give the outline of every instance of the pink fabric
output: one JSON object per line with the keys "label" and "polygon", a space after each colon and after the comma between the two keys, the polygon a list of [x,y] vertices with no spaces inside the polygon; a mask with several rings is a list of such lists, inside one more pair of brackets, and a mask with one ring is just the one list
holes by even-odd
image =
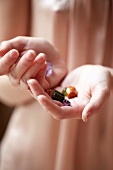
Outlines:
{"label": "pink fabric", "polygon": [[[70,71],[74,68],[83,64],[100,64],[109,66],[113,68],[113,46],[112,42],[113,38],[112,36],[113,30],[112,26],[113,20],[112,14],[113,10],[112,5],[113,5],[111,0],[104,0],[100,1],[96,0],[95,1],[91,0],[76,0],[52,1],[44,0],[36,1],[34,0],[32,4],[33,14],[31,34],[34,36],[40,36],[44,37],[53,43],[60,51],[67,64]],[[70,170],[74,169],[81,170],[81,169],[86,170],[96,169],[100,170],[113,169],[113,105],[113,95],[111,97],[99,114],[93,117],[89,120],[87,124],[83,123],[82,121],[73,119],[69,120],[60,121],[57,130],[51,130],[51,133],[56,134],[57,145],[55,145],[55,163],[53,169],[58,170]],[[51,120],[53,125],[56,120]],[[50,129],[45,129],[49,131]],[[53,152],[52,150],[49,152]]]}
{"label": "pink fabric", "polygon": [[[33,16],[32,25],[31,34],[34,36],[41,36],[46,38],[54,44],[60,51],[67,64],[70,71],[74,68],[83,64],[100,64],[109,66],[113,68],[113,53],[112,49],[113,47],[112,40],[113,40],[112,36],[113,30],[112,25],[113,21],[112,14],[113,10],[112,5],[112,1],[108,0],[100,1],[86,0],[79,0],[51,1],[45,0],[47,1],[42,0],[40,1],[33,1],[32,7],[33,11]],[[113,109],[112,105],[113,97],[112,95],[111,97],[99,114],[93,117],[89,120],[87,124],[83,123],[82,121],[73,119],[69,120],[60,121],[59,126],[56,128],[59,129],[50,133],[58,134],[57,139],[57,144],[55,147],[56,151],[54,170],[70,170],[74,169],[81,170],[81,169],[86,170],[96,169],[100,170],[113,169]],[[38,17],[34,17],[37,13]],[[55,120],[51,121],[54,122]]]}
{"label": "pink fabric", "polygon": [[[51,1],[45,0],[36,1],[34,0],[32,4],[33,14],[31,34],[34,36],[40,36],[44,37],[53,43],[60,51],[67,64],[69,71],[76,67],[85,64],[100,64],[108,66],[113,67],[113,39],[112,35],[113,31],[112,25],[113,21],[113,1],[109,0],[96,1],[90,0],[77,0]],[[58,170],[70,170],[74,169],[81,170],[81,169],[86,170],[96,169],[100,170],[113,169],[113,106],[113,95],[111,97],[99,114],[93,117],[89,120],[87,124],[84,123],[80,120],[74,120],[76,119],[60,121],[56,131],[50,132],[56,135],[57,144],[55,147],[55,163],[53,169]],[[55,120],[51,121],[54,125]]]}
{"label": "pink fabric", "polygon": [[[24,139],[31,142],[32,146],[32,162],[37,170],[108,170],[113,170],[113,94],[106,103],[100,113],[91,118],[86,124],[81,120],[72,119],[59,121],[55,120],[39,106],[37,102],[33,102],[28,105],[20,106],[15,110],[14,115],[12,119],[16,122],[17,121],[16,127],[18,130],[19,122],[21,122],[21,129],[28,132]],[[113,0],[58,0],[32,0],[31,36],[44,37],[56,46],[60,51],[69,69],[70,70],[84,64],[100,64],[113,67],[113,30],[112,26],[113,20]],[[18,132],[19,139],[21,138]],[[15,119],[15,112],[17,116]]]}

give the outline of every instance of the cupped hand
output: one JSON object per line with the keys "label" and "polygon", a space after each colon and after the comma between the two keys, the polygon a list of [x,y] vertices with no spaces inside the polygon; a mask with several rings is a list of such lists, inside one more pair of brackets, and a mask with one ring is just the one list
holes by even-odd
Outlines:
{"label": "cupped hand", "polygon": [[70,85],[76,87],[76,88],[78,92],[78,96],[68,100],[71,102],[71,106],[63,106],[63,104],[59,102],[53,101],[48,95],[42,88],[36,80],[29,80],[28,83],[30,89],[32,93],[32,94],[39,102],[54,118],[59,119],[77,118],[81,119],[81,118],[86,122],[88,118],[97,113],[101,109],[105,102],[108,98],[110,94],[111,84],[111,75],[109,71],[104,67],[99,65],[85,65],[75,69],[66,76],[60,87],[56,87],[59,91],[66,87]]}
{"label": "cupped hand", "polygon": [[[49,42],[42,38],[28,37],[20,36],[7,41],[2,42],[0,46],[0,55],[1,59],[0,60],[0,75],[10,74],[9,75],[9,77],[12,84],[16,86],[17,85],[21,82],[25,84],[26,84],[27,80],[31,78],[35,78],[35,79],[39,80],[39,83],[43,82],[43,84],[41,84],[44,88],[45,89],[52,88],[58,85],[67,73],[67,69],[64,62],[59,53]],[[48,76],[46,76],[46,72],[47,62],[50,62],[52,65],[52,73]]]}

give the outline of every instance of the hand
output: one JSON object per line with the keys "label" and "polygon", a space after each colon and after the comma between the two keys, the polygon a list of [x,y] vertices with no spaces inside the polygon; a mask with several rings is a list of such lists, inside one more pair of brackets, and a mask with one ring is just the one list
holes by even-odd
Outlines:
{"label": "hand", "polygon": [[[63,60],[60,56],[59,52],[48,42],[45,40],[41,38],[27,37],[16,37],[16,38],[6,41],[2,42],[0,46],[0,57],[1,55],[0,64],[0,75],[9,74],[10,80],[12,84],[16,86],[22,82],[26,85],[27,80],[31,78],[36,78],[38,81],[41,74],[41,77],[39,83],[43,82],[44,89],[52,88],[55,86],[57,86],[67,73],[67,70]],[[51,62],[52,64],[52,74],[49,76],[44,77],[46,70],[46,65],[47,67],[46,61],[45,63],[47,57],[47,61]],[[56,78],[54,80],[53,76],[54,77]]]}
{"label": "hand", "polygon": [[71,102],[71,106],[64,106],[59,102],[53,101],[41,87],[37,81],[35,80],[30,80],[29,79],[28,84],[33,95],[46,110],[50,113],[51,113],[54,118],[58,119],[77,118],[81,119],[81,118],[86,122],[89,117],[97,113],[102,107],[105,102],[108,98],[110,94],[111,84],[111,75],[109,71],[105,68],[103,66],[95,65],[96,66],[90,65],[85,65],[80,67],[79,67],[71,72],[67,76],[64,80],[61,85],[62,86],[57,88],[57,89],[61,89],[65,87],[70,85],[75,86],[78,92],[78,96],[74,98],[68,100]]}

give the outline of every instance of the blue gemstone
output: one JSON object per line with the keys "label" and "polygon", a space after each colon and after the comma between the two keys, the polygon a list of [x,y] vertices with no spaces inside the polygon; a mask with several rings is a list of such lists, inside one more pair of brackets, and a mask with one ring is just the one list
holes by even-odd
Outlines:
{"label": "blue gemstone", "polygon": [[47,65],[46,76],[50,76],[52,73],[52,63],[48,62]]}

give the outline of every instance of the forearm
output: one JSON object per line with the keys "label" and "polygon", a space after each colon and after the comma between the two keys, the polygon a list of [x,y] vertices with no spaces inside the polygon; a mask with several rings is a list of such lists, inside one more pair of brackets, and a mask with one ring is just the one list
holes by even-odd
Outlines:
{"label": "forearm", "polygon": [[17,105],[22,104],[33,101],[34,100],[32,96],[26,91],[22,89],[19,87],[13,87],[9,81],[7,76],[1,76],[0,79],[0,101],[6,105],[10,106],[14,106]]}
{"label": "forearm", "polygon": [[[28,24],[29,14],[29,1],[27,0],[21,0],[17,1],[13,0],[0,0],[0,42],[7,40],[19,35],[27,35],[28,33],[28,28],[29,22]],[[0,78],[0,100],[4,103],[8,105],[15,105],[20,104],[27,101],[32,100],[32,98],[28,93],[24,91],[19,88],[16,88],[11,85],[8,79],[4,76],[3,76],[1,77]]]}

